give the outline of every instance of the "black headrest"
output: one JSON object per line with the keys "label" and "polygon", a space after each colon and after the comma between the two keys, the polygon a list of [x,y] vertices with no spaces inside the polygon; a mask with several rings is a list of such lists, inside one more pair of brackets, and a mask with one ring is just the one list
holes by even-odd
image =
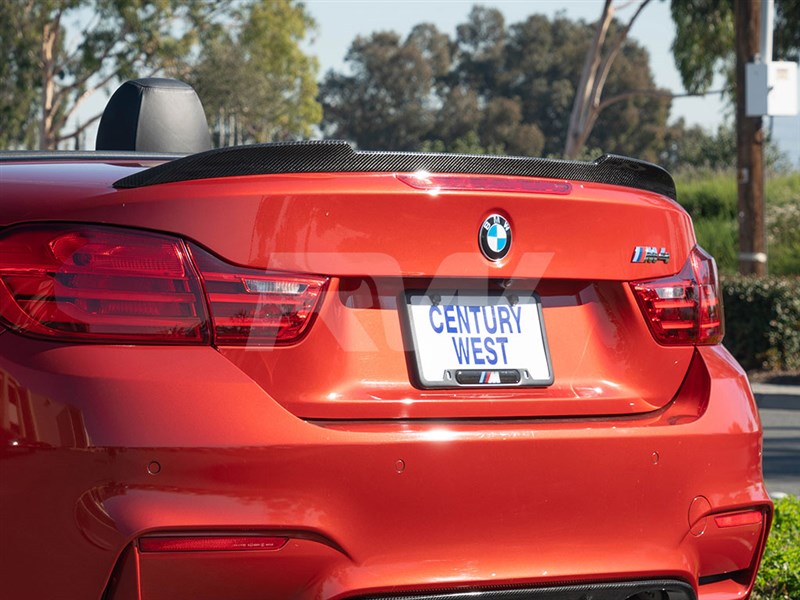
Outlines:
{"label": "black headrest", "polygon": [[178,80],[162,78],[144,78],[124,82],[111,97],[103,113],[98,130],[96,144],[96,150],[117,150],[151,152],[194,153],[212,149],[208,126],[200,100],[192,87]]}

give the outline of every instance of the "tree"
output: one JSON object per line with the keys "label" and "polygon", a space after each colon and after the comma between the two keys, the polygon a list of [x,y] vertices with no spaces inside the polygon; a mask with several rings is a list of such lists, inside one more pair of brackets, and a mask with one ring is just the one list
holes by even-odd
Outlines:
{"label": "tree", "polygon": [[[505,75],[506,84],[501,93],[507,97],[520,97],[523,108],[523,121],[537,124],[545,136],[545,154],[561,155],[565,148],[571,111],[588,46],[595,29],[593,25],[559,16],[551,21],[541,15],[532,15],[527,20],[511,26],[506,52]],[[614,63],[605,76],[604,92],[591,129],[584,130],[585,139],[581,145],[655,160],[662,146],[670,100],[655,86],[647,52],[633,40],[628,39],[621,46]],[[613,43],[621,26],[612,20],[607,37],[608,44]]]}
{"label": "tree", "polygon": [[609,76],[605,88],[605,93],[597,107],[598,123],[602,118],[602,128],[595,136],[594,131],[586,138],[589,142],[605,149],[625,148],[632,155],[652,161],[657,159],[659,148],[663,147],[666,125],[673,95],[667,90],[657,88],[650,69],[637,69],[637,65],[648,65],[649,59],[647,51],[637,44],[626,44],[615,62],[614,77]]}
{"label": "tree", "polygon": [[[670,125],[666,133],[664,149],[659,156],[658,163],[671,172],[688,169],[699,172],[710,171],[730,171],[737,159],[736,132],[732,123],[721,123],[715,131],[710,131],[699,125],[688,126],[683,118]],[[764,160],[766,167],[780,172],[792,169],[789,162],[775,142],[767,141]]]}
{"label": "tree", "polygon": [[683,117],[669,127],[665,139],[665,147],[660,156],[659,164],[671,172],[690,166],[691,168],[701,170],[727,170],[735,163],[736,155],[735,133],[732,127],[723,124],[713,133],[698,125],[688,126]]}
{"label": "tree", "polygon": [[709,90],[718,71],[725,72],[728,76],[728,85],[733,88],[733,62],[734,32],[732,3],[728,1],[714,0],[672,0],[671,5],[672,18],[676,26],[676,36],[672,46],[675,63],[680,73],[685,89],[690,92],[701,93]]}
{"label": "tree", "polygon": [[36,61],[37,49],[31,38],[24,35],[25,25],[29,17],[27,11],[9,2],[1,2],[0,7],[0,53],[5,59],[0,62],[0,148],[21,148],[35,145],[36,131],[32,124],[35,118],[37,76]]}
{"label": "tree", "polygon": [[[760,7],[756,0],[741,0],[731,3],[726,0],[672,0],[671,8],[678,32],[672,49],[686,89],[706,91],[717,72],[727,74],[729,97],[735,97],[736,112],[738,201],[740,261],[740,273],[766,275],[767,269],[764,204],[763,191],[764,137],[761,117],[748,117],[745,113],[745,64],[754,61],[759,51],[760,19]],[[778,58],[797,56],[800,52],[800,0],[786,0],[776,3],[775,42],[774,51]],[[708,26],[716,27],[720,34],[716,37],[708,35]],[[773,57],[762,57],[769,61]]]}
{"label": "tree", "polygon": [[279,141],[310,136],[312,126],[320,122],[323,111],[317,101],[317,61],[303,53],[299,45],[315,24],[304,7],[290,0],[256,0],[234,12],[222,27],[214,27],[203,37],[200,57],[186,78],[195,87],[203,102],[206,113],[213,126],[218,145],[252,142]]}
{"label": "tree", "polygon": [[642,0],[626,24],[618,29],[613,37],[608,37],[612,27],[616,10],[612,0],[605,0],[601,16],[595,28],[593,39],[587,48],[582,71],[577,86],[569,123],[564,153],[566,157],[573,158],[580,152],[588,139],[601,111],[608,107],[629,97],[640,94],[641,90],[632,89],[622,91],[612,97],[603,99],[603,92],[612,66],[619,55],[633,25],[650,0]]}
{"label": "tree", "polygon": [[[2,18],[6,29],[10,23],[16,32],[16,52],[5,56],[12,64],[5,69],[12,77],[11,88],[25,87],[38,95],[35,104],[39,116],[38,144],[41,149],[54,149],[61,143],[77,137],[101,115],[94,116],[67,133],[63,132],[65,126],[92,93],[118,80],[141,74],[147,75],[175,68],[179,61],[191,48],[198,25],[225,5],[208,0],[87,0],[4,0]],[[6,137],[17,142],[30,138],[31,124],[29,114],[22,119],[20,111],[9,106],[31,98],[31,92],[19,96],[1,97],[0,115],[12,115],[1,124]],[[71,24],[82,22],[82,27],[70,29]]]}
{"label": "tree", "polygon": [[[353,74],[329,72],[321,87],[320,97],[325,110],[323,124],[327,132],[353,140],[360,146],[374,149],[415,150],[431,130],[435,122],[437,72],[446,71],[440,63],[443,57],[436,53],[436,61],[431,60],[431,40],[440,35],[432,25],[419,25],[404,41],[395,32],[379,32],[365,38],[360,36],[353,41],[345,59]],[[424,28],[424,35],[420,35],[419,28]]]}
{"label": "tree", "polygon": [[544,137],[540,129],[535,124],[523,123],[521,102],[516,98],[497,97],[490,100],[485,107],[478,129],[480,139],[484,144],[501,149],[500,152],[515,155],[538,155],[542,151],[544,143]]}
{"label": "tree", "polygon": [[453,77],[457,82],[476,90],[482,95],[498,87],[504,73],[507,32],[504,18],[501,11],[474,5],[469,14],[466,22],[457,26],[457,34],[455,42],[457,62]]}
{"label": "tree", "polygon": [[30,148],[36,119],[40,149],[55,148],[69,140],[79,141],[81,135],[101,114],[94,115],[67,132],[63,131],[92,93],[132,77],[161,74],[190,80],[202,86],[216,118],[224,102],[234,100],[241,140],[281,139],[310,133],[310,126],[320,121],[321,110],[316,101],[316,62],[302,53],[298,45],[313,22],[300,4],[287,0],[7,0],[0,4],[0,45],[8,59],[0,69],[0,142],[5,146]]}
{"label": "tree", "polygon": [[780,57],[785,60],[800,61],[800,0],[779,0],[776,5],[774,44]]}
{"label": "tree", "polygon": [[[685,89],[693,93],[702,93],[710,90],[715,74],[722,74],[726,78],[729,99],[733,97],[735,56],[734,47],[735,32],[734,27],[734,3],[729,0],[671,0],[671,14],[676,27],[676,35],[672,48],[676,66],[679,70]],[[800,60],[800,0],[779,0],[775,5],[774,55],[777,60]]]}
{"label": "tree", "polygon": [[587,29],[580,23],[558,16],[552,22],[544,15],[531,15],[525,21],[511,25],[506,48],[506,63],[505,68],[507,83],[502,93],[520,98],[523,110],[523,119],[538,126],[544,135],[545,143],[543,150],[546,154],[560,155],[563,150],[570,108],[578,75],[576,65],[580,59]]}
{"label": "tree", "polygon": [[[376,149],[428,149],[537,155],[563,152],[572,100],[592,26],[559,16],[552,20],[537,14],[522,22],[507,26],[498,10],[475,7],[452,40],[429,25],[418,26],[404,41],[395,33],[384,32],[354,41],[348,54],[349,73],[329,72],[322,87],[320,97],[325,109],[324,123],[326,133],[351,139],[361,146]],[[608,108],[609,119],[599,119],[587,139],[593,147],[655,159],[661,149],[670,99],[657,97],[646,51],[631,40],[626,40],[617,56],[618,68],[608,72],[605,89],[614,94],[643,89],[644,95],[624,97]],[[615,39],[618,24],[612,23],[609,39]]]}

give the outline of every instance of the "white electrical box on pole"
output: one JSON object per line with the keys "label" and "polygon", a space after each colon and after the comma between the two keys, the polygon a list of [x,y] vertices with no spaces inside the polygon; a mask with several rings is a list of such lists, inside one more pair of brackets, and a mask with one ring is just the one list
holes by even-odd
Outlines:
{"label": "white electrical box on pole", "polygon": [[798,63],[784,61],[773,61],[774,0],[761,0],[761,39],[759,60],[746,64],[746,113],[747,117],[766,116],[793,116],[798,114]]}
{"label": "white electrical box on pole", "polygon": [[746,65],[746,116],[793,116],[798,114],[798,63],[783,61],[763,63],[750,63]]}

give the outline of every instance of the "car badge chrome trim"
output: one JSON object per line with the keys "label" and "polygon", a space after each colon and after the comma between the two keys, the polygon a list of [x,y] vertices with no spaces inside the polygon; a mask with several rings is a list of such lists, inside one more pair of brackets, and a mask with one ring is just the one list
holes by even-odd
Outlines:
{"label": "car badge chrome trim", "polygon": [[634,249],[631,261],[633,263],[649,263],[662,262],[665,264],[669,263],[670,259],[670,254],[664,247],[660,248],[645,246],[636,246]]}
{"label": "car badge chrome trim", "polygon": [[498,214],[492,214],[483,221],[479,230],[479,246],[484,256],[491,261],[499,261],[506,257],[510,249],[512,241],[512,233],[510,225],[507,219]]}

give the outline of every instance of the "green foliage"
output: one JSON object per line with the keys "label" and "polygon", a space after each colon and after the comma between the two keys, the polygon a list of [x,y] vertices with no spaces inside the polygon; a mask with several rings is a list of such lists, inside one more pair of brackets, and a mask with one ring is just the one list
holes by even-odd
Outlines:
{"label": "green foliage", "polygon": [[[594,25],[557,16],[551,20],[542,15],[532,15],[523,22],[507,25],[498,10],[475,6],[453,40],[430,24],[418,25],[406,39],[387,31],[355,39],[346,58],[347,72],[329,72],[319,90],[324,110],[323,129],[327,135],[348,138],[363,148],[414,150],[422,148],[439,148],[451,151],[465,146],[473,151],[524,155],[559,154],[563,151],[575,89]],[[633,95],[603,111],[588,141],[588,146],[657,161],[665,130],[669,99],[645,95]],[[655,88],[646,51],[632,40],[625,41],[604,87],[608,95]],[[613,23],[609,36],[612,41],[619,34],[620,25]]]}
{"label": "green foliage", "polygon": [[666,133],[664,149],[660,156],[659,164],[671,172],[677,172],[689,169],[703,173],[710,171],[731,169],[736,163],[737,158],[736,153],[735,131],[731,125],[721,125],[716,132],[710,132],[698,125],[688,127],[682,118],[677,122],[671,125]]}
{"label": "green foliage", "polygon": [[735,219],[737,208],[737,184],[733,172],[729,171],[718,171],[716,172],[705,172],[703,176],[697,177],[691,175],[687,178],[676,176],[676,183],[678,190],[678,198],[680,203],[694,219],[696,225],[698,220],[711,217],[722,217]]}
{"label": "green foliage", "polygon": [[[321,87],[321,98],[325,111],[324,122],[326,133],[349,138],[362,147],[373,149],[414,150],[434,127],[435,113],[433,98],[437,79],[436,72],[413,30],[404,41],[394,32],[375,33],[366,38],[359,36],[353,42],[345,58],[353,74],[329,73]],[[430,25],[429,36],[439,36],[438,32]]]}
{"label": "green foliage", "polygon": [[224,27],[211,28],[204,36],[199,59],[186,77],[201,97],[209,122],[213,123],[214,137],[218,146],[240,143],[279,141],[309,136],[313,125],[318,124],[322,115],[321,106],[316,102],[317,91],[316,76],[318,68],[316,59],[306,56],[299,45],[315,24],[302,5],[289,0],[257,0],[246,4],[229,16]]}
{"label": "green foliage", "polygon": [[768,180],[766,188],[767,200],[767,212],[766,216],[767,238],[769,253],[769,268],[771,273],[778,274],[800,274],[800,172],[795,172],[778,179]]}
{"label": "green foliage", "polygon": [[800,597],[800,536],[800,498],[793,496],[787,496],[775,501],[775,513],[771,531],[760,567],[752,596],[753,600],[794,600]]}
{"label": "green foliage", "polygon": [[[730,171],[707,172],[701,171],[679,173],[676,179],[679,202],[693,218],[698,243],[714,256],[721,272],[727,274],[735,274],[738,270],[738,258],[737,187],[734,173]],[[766,201],[766,220],[769,264],[769,272],[774,275],[800,275],[800,173],[794,172],[789,174],[768,176],[765,189]]]}
{"label": "green foliage", "polygon": [[[136,75],[157,72],[175,72],[194,44],[198,25],[227,4],[206,0],[46,0],[35,2],[20,0],[5,0],[0,5],[0,28],[4,33],[1,46],[11,54],[4,54],[5,64],[2,69],[3,88],[15,90],[15,95],[0,94],[0,129],[5,145],[30,146],[36,130],[39,134],[39,147],[55,148],[59,143],[71,138],[78,138],[85,127],[100,115],[77,126],[76,130],[64,134],[64,128],[82,102],[95,90]],[[21,105],[32,109],[26,112],[11,105]],[[4,31],[13,29],[14,34],[6,39]]]}
{"label": "green foliage", "polygon": [[[681,75],[684,86],[689,92],[706,92],[712,84],[715,73],[726,74],[729,90],[733,89],[734,41],[734,3],[729,0],[671,0],[672,16],[676,26],[676,36],[672,47],[676,65]],[[775,21],[774,56],[775,60],[796,59],[800,53],[800,0],[781,0],[775,3]]]}
{"label": "green foliage", "polygon": [[457,138],[447,145],[441,140],[427,140],[422,143],[419,150],[422,152],[444,152],[460,154],[482,155],[487,154],[496,155],[500,155],[504,153],[504,146],[483,146],[476,131],[469,131],[464,136]]}
{"label": "green foliage", "polygon": [[735,274],[738,270],[738,226],[735,217],[713,216],[711,217],[694,219],[694,225],[698,244],[715,258],[720,272],[726,274]]}
{"label": "green foliage", "polygon": [[[715,132],[710,132],[698,125],[687,127],[682,118],[669,127],[666,133],[664,147],[659,156],[659,164],[671,172],[680,174],[685,178],[702,178],[708,176],[709,172],[730,170],[737,163],[736,134],[733,125],[729,123],[722,123]],[[768,140],[765,149],[764,162],[769,171],[786,172],[792,170],[787,164],[787,159],[772,140]]]}
{"label": "green foliage", "polygon": [[35,123],[35,108],[37,101],[37,86],[36,67],[38,60],[38,49],[33,38],[25,34],[29,11],[21,8],[18,3],[5,1],[0,3],[0,55],[5,57],[0,63],[0,148],[14,149],[34,146],[37,133]]}
{"label": "green foliage", "polygon": [[775,3],[776,7],[774,40],[774,44],[781,52],[782,59],[798,62],[800,59],[800,0],[780,0]]}
{"label": "green foliage", "polygon": [[0,67],[0,147],[31,147],[38,132],[40,148],[53,148],[72,137],[79,141],[82,131],[100,115],[78,124],[74,131],[64,131],[80,104],[97,89],[108,89],[125,79],[155,74],[190,79],[198,88],[208,111],[216,118],[223,106],[234,110],[240,141],[262,141],[310,135],[312,126],[321,120],[321,108],[317,102],[316,61],[301,52],[299,45],[313,23],[303,6],[293,0],[136,0],[4,0],[0,5],[0,47],[6,59]]}
{"label": "green foliage", "polygon": [[[631,95],[624,100],[610,105],[602,111],[587,141],[587,145],[603,148],[606,152],[626,154],[657,163],[664,140],[671,102],[670,97],[641,93]],[[622,51],[616,58],[603,90],[602,100],[620,97],[633,91],[659,91],[667,94],[668,90],[658,90],[650,69],[648,51],[629,38],[622,46]],[[618,35],[620,27],[613,21],[608,37],[611,44]]]}
{"label": "green foliage", "polygon": [[698,243],[715,257],[723,278],[722,284],[726,323],[726,332],[724,343],[746,369],[800,369],[800,249],[800,173],[769,177],[766,187],[769,271],[775,275],[789,276],[758,279],[737,276],[738,262],[737,186],[733,172],[718,172],[700,177],[695,173],[677,178],[679,200],[693,218]]}
{"label": "green foliage", "polygon": [[775,277],[759,278],[730,276],[723,278],[722,284],[726,326],[724,344],[745,369],[789,370],[800,369],[800,277],[780,278]]}
{"label": "green foliage", "polygon": [[737,188],[735,178],[731,172],[710,172],[702,170],[702,176],[696,178],[696,173],[675,178],[679,203],[685,208],[692,218],[698,243],[714,257],[721,273],[734,274],[738,271],[738,226],[736,218],[737,206]]}
{"label": "green foliage", "polygon": [[706,92],[712,85],[715,73],[721,71],[729,73],[729,80],[732,84],[731,66],[734,47],[734,24],[733,3],[728,0],[671,0],[672,17],[676,27],[676,36],[672,46],[675,63],[681,75],[684,86],[691,93]]}

